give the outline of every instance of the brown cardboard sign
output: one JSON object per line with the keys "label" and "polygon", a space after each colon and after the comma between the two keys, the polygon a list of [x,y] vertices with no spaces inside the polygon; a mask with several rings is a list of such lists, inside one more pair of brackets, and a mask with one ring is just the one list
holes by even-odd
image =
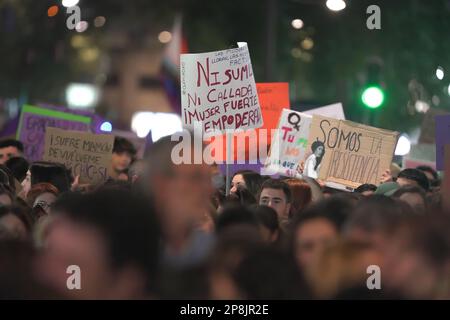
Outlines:
{"label": "brown cardboard sign", "polygon": [[61,129],[49,127],[46,131],[45,141],[44,160],[52,162],[64,164],[67,168],[71,169],[74,177],[80,175],[80,183],[87,183],[96,184],[108,180],[114,141],[114,135],[102,135],[72,131],[61,130]]}
{"label": "brown cardboard sign", "polygon": [[327,182],[337,183],[353,189],[364,183],[378,185],[383,172],[390,167],[395,149],[399,133],[368,126],[353,122],[320,116],[313,116],[304,167],[304,174],[310,177],[316,177]]}

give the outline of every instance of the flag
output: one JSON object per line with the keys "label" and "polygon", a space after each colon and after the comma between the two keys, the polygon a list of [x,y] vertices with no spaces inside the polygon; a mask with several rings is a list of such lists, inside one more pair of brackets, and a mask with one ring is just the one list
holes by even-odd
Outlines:
{"label": "flag", "polygon": [[186,38],[184,36],[182,30],[182,18],[180,14],[175,17],[174,25],[172,31],[172,36],[171,40],[167,45],[164,51],[161,67],[160,75],[163,86],[174,113],[181,115],[181,100],[180,77],[180,54],[187,53],[188,51]]}

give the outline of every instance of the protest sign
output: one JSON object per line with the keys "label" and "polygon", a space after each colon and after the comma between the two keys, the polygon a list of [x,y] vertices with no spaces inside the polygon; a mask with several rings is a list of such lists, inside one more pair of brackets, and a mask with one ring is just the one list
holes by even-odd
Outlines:
{"label": "protest sign", "polygon": [[289,90],[289,84],[285,82],[280,82],[278,83],[256,83],[258,96],[264,122],[263,126],[259,129],[273,129],[277,128],[278,121],[280,118],[283,109],[290,109]]}
{"label": "protest sign", "polygon": [[199,54],[182,54],[180,59],[182,115],[183,127],[193,130],[195,122],[200,122],[205,136],[213,136],[222,133],[226,130],[259,128],[263,123],[248,47],[246,44],[238,48]]}
{"label": "protest sign", "polygon": [[286,176],[294,177],[299,175],[300,172],[298,167],[305,156],[306,148],[308,144],[308,139],[312,117],[309,115],[287,109],[284,109],[280,117],[278,125],[278,129],[273,138],[270,153],[265,162],[264,168],[265,170],[264,174],[268,174],[271,175],[277,173]]}
{"label": "protest sign", "polygon": [[442,201],[443,209],[447,211],[447,212],[450,211],[450,197],[447,196],[450,194],[450,144],[448,144],[444,146],[444,176],[441,188]]}
{"label": "protest sign", "polygon": [[341,103],[336,103],[334,104],[333,104],[317,108],[305,111],[301,111],[305,114],[310,115],[319,115],[337,119],[341,120],[345,120],[346,119],[344,114],[343,107]]}
{"label": "protest sign", "polygon": [[424,118],[422,122],[421,130],[419,138],[419,143],[424,143],[433,144],[437,141],[435,140],[436,132],[436,117],[444,115],[450,115],[449,112],[440,109],[430,108],[425,114]]}
{"label": "protest sign", "polygon": [[[257,159],[251,159],[252,153],[248,151],[250,146],[259,150],[267,149],[271,142],[271,130],[276,128],[283,108],[290,109],[289,92],[289,87],[288,83],[283,83],[256,83],[258,96],[264,123],[262,127],[255,129],[254,135],[249,135],[245,137],[245,133],[236,133],[233,138],[233,160],[237,160],[238,154],[245,153],[241,156],[248,162],[255,162]],[[218,152],[215,156],[215,160],[219,162],[224,161],[226,152],[225,148],[226,144],[225,135],[214,137],[211,142],[217,140],[218,145],[223,145],[222,158]],[[244,141],[245,138],[245,145],[244,150],[240,150],[236,142],[240,140]],[[263,163],[265,159],[259,159]]]}
{"label": "protest sign", "polygon": [[304,174],[312,178],[316,177],[325,181],[342,185],[353,189],[364,183],[379,184],[381,173],[390,168],[399,133],[367,126],[349,121],[339,120],[321,116],[313,116],[308,142],[307,155],[304,166]]}
{"label": "protest sign", "polygon": [[24,105],[22,109],[17,132],[17,139],[21,141],[24,145],[24,157],[31,162],[42,160],[44,149],[46,127],[55,127],[68,130],[89,131],[91,118],[87,116],[78,115],[65,112],[42,108],[29,105]]}
{"label": "protest sign", "polygon": [[73,176],[80,175],[80,183],[88,183],[95,184],[108,180],[114,141],[114,135],[105,135],[63,130],[57,128],[47,127],[45,135],[45,146],[43,160],[46,161],[64,164],[67,168],[72,170]]}
{"label": "protest sign", "polygon": [[440,115],[435,117],[435,128],[436,158],[436,167],[439,171],[444,169],[444,148],[446,144],[450,144],[450,115]]}

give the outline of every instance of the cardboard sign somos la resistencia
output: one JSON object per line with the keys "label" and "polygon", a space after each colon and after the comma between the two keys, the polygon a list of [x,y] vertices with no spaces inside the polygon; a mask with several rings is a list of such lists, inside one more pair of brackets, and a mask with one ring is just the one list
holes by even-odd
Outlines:
{"label": "cardboard sign somos la resistencia", "polygon": [[[310,132],[308,140],[307,154],[305,160],[305,167],[308,167],[308,160],[312,161],[316,165],[319,158],[322,157],[316,173],[319,179],[324,181],[341,185],[351,189],[357,188],[361,184],[367,183],[378,185],[383,172],[390,167],[395,149],[399,133],[392,131],[372,127],[349,121],[339,120],[315,115],[312,120]],[[313,144],[314,142],[316,147],[322,145],[324,151],[323,155],[318,154],[314,155]]]}

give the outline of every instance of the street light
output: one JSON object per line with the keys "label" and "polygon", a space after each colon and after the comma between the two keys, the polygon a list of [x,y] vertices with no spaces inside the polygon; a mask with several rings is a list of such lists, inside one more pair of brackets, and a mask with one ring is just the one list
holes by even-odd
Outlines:
{"label": "street light", "polygon": [[294,29],[300,29],[304,26],[304,22],[300,19],[296,19],[292,20],[291,24]]}
{"label": "street light", "polygon": [[330,10],[335,11],[340,11],[344,9],[345,9],[346,5],[345,1],[341,0],[327,0],[326,5]]}
{"label": "street light", "polygon": [[79,2],[79,0],[62,0],[62,5],[65,7],[71,7],[77,5]]}

